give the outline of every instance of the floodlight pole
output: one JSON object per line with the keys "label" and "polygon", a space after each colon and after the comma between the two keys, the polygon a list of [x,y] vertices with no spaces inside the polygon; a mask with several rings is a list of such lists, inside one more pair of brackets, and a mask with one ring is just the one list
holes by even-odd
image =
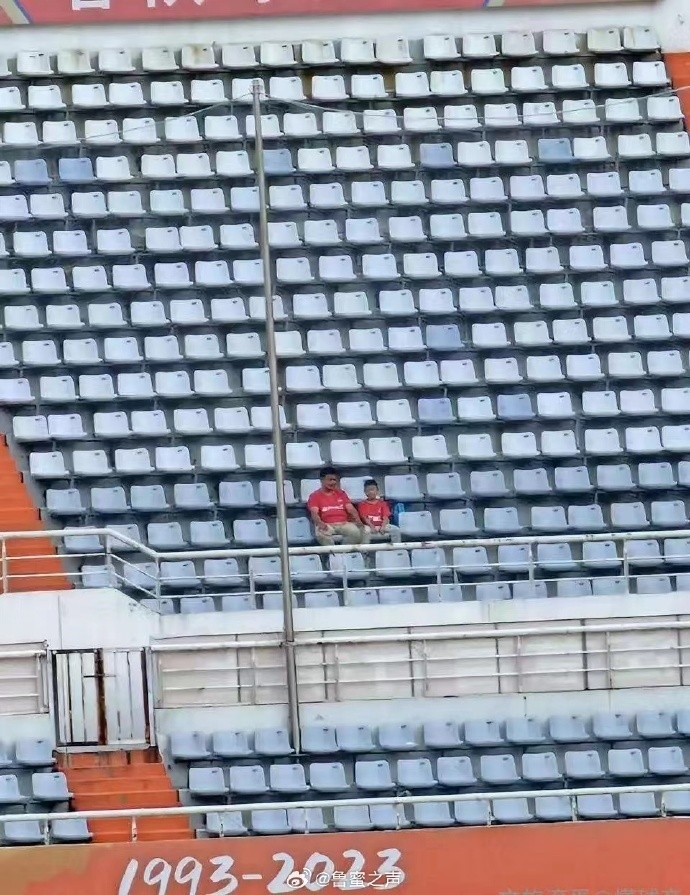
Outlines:
{"label": "floodlight pole", "polygon": [[279,380],[276,348],[272,274],[268,232],[268,205],[264,162],[261,111],[263,84],[259,79],[253,81],[252,89],[255,136],[255,156],[256,178],[259,195],[259,236],[266,313],[266,352],[269,375],[272,438],[274,454],[277,507],[277,534],[279,549],[283,608],[283,645],[285,655],[289,724],[293,748],[297,752],[301,752],[300,710],[297,679],[293,609],[293,592],[290,571],[290,561],[287,528],[287,511],[285,495],[284,455],[280,413],[280,401]]}

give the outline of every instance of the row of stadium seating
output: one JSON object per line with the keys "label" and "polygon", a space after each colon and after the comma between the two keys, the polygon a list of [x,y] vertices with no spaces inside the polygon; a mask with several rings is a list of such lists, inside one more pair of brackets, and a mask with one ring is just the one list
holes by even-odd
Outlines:
{"label": "row of stadium seating", "polygon": [[35,78],[53,75],[78,76],[97,72],[101,74],[128,74],[136,72],[210,71],[219,67],[233,69],[304,66],[381,64],[386,66],[410,64],[413,60],[448,61],[459,59],[491,59],[497,57],[525,58],[542,53],[547,56],[575,56],[582,54],[650,53],[659,49],[658,40],[652,29],[641,25],[622,28],[593,28],[583,35],[567,30],[549,30],[542,33],[527,31],[509,31],[502,34],[472,33],[457,37],[451,34],[434,34],[412,42],[402,38],[344,38],[337,42],[326,40],[307,40],[297,44],[282,42],[265,42],[257,46],[248,43],[221,45],[220,50],[211,45],[185,45],[179,48],[157,46],[144,48],[137,59],[130,49],[102,49],[97,54],[84,50],[62,50],[55,55],[34,51],[22,51],[15,57],[11,69],[8,56],[3,57],[0,76]]}
{"label": "row of stadium seating", "polygon": [[[457,717],[421,723],[385,722],[378,725],[352,724],[326,725],[304,725],[301,732],[301,750],[306,755],[338,756],[343,754],[404,753],[420,750],[455,750],[465,747],[473,749],[543,746],[570,744],[612,744],[630,741],[659,740],[679,741],[690,736],[690,713],[684,709],[675,710],[641,710],[635,713],[602,712],[589,716],[574,714],[557,714],[547,717],[519,717],[461,720]],[[174,763],[197,763],[216,759],[275,758],[287,757],[295,754],[287,728],[268,727],[252,730],[220,730],[210,734],[187,730],[170,734],[165,751]]]}

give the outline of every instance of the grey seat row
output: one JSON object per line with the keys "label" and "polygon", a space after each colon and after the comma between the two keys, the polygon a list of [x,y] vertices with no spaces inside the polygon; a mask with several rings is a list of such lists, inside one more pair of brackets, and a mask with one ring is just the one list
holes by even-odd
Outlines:
{"label": "grey seat row", "polygon": [[246,818],[241,812],[213,813],[207,814],[205,832],[211,836],[236,836],[251,833],[279,835],[294,832],[324,832],[331,830],[346,832],[374,830],[394,830],[406,827],[483,826],[493,823],[501,824],[566,821],[575,819],[588,820],[660,816],[662,798],[665,812],[670,815],[690,815],[690,800],[685,792],[668,792],[659,797],[652,793],[622,794],[615,799],[612,795],[585,795],[576,797],[574,806],[566,796],[551,795],[529,800],[518,796],[502,799],[487,800],[471,799],[453,802],[420,803],[409,806],[345,806],[333,808],[332,813],[325,813],[320,809],[269,809],[251,812]]}
{"label": "grey seat row", "polygon": [[[294,608],[321,609],[347,607],[395,606],[422,603],[489,602],[500,600],[599,597],[624,597],[630,594],[655,595],[690,590],[690,574],[680,573],[671,576],[637,572],[625,578],[599,574],[588,578],[559,576],[555,578],[463,584],[449,583],[407,586],[359,587],[355,570],[350,576],[351,582],[346,591],[312,589],[294,593],[293,604]],[[282,592],[271,591],[255,594],[240,591],[223,594],[220,598],[210,595],[216,590],[225,591],[239,580],[231,568],[216,568],[203,579],[193,577],[171,579],[169,587],[164,577],[162,584],[164,594],[179,589],[180,581],[189,583],[190,587],[205,585],[206,596],[164,597],[159,598],[143,597],[140,602],[156,614],[190,614],[247,611],[259,609],[283,611]],[[82,566],[83,587],[99,587],[116,585],[110,580],[106,566],[88,566]],[[131,592],[135,594],[150,593],[153,585],[153,571],[134,580],[134,566],[127,580],[133,581]]]}
{"label": "grey seat row", "polygon": [[220,799],[232,795],[258,796],[268,794],[305,795],[311,791],[324,795],[359,791],[363,793],[384,793],[396,789],[413,792],[445,787],[458,791],[468,787],[483,786],[503,787],[554,784],[576,785],[580,782],[603,780],[607,775],[615,780],[638,780],[648,776],[684,778],[688,770],[682,750],[677,746],[650,747],[644,754],[639,748],[609,750],[604,761],[597,750],[565,751],[560,757],[554,752],[524,753],[518,760],[513,753],[499,754],[444,756],[432,761],[428,758],[399,759],[394,763],[383,759],[365,758],[354,762],[353,777],[342,762],[301,764],[271,764],[266,775],[263,765],[231,765],[225,774],[220,766],[190,768],[188,778],[188,790],[193,799]]}
{"label": "grey seat row", "polygon": [[[661,710],[642,710],[633,715],[618,713],[601,713],[588,717],[572,714],[553,715],[549,718],[519,717],[504,719],[447,720],[418,723],[382,723],[375,728],[367,725],[309,725],[302,728],[302,751],[314,755],[329,755],[341,752],[355,754],[383,751],[403,753],[420,749],[433,750],[451,750],[466,746],[479,749],[506,746],[534,746],[576,743],[614,743],[637,739],[677,741],[679,737],[690,737],[690,713],[683,708],[676,712]],[[285,728],[259,728],[250,733],[239,730],[222,730],[209,735],[199,731],[172,733],[167,744],[167,750],[172,760],[178,762],[202,762],[213,759],[236,759],[254,756],[285,757],[295,754]]]}

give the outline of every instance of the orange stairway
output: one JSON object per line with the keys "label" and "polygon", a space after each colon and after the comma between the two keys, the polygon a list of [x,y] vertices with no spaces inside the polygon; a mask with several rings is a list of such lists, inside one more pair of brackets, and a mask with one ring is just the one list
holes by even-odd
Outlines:
{"label": "orange stairway", "polygon": [[[95,810],[168,807],[179,806],[178,798],[156,749],[149,750],[60,754],[58,764],[67,777],[68,787],[74,796],[72,804],[74,810]],[[139,841],[194,839],[187,817],[182,816],[161,817],[139,817],[136,822],[136,836]],[[95,842],[127,842],[132,840],[132,825],[128,818],[98,819],[87,821]]]}
{"label": "orange stairway", "polygon": [[[54,544],[47,538],[11,540],[7,542],[8,568],[8,592],[70,589],[71,585],[65,574]],[[31,496],[17,467],[4,437],[0,435],[0,492],[3,496],[0,512],[0,531],[41,531],[45,529],[37,509],[34,505]]]}

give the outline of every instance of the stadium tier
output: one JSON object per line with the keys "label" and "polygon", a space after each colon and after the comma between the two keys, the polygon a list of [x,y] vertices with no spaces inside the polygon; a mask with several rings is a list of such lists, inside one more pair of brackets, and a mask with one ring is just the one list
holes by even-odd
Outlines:
{"label": "stadium tier", "polygon": [[[195,0],[193,31],[171,21],[157,33],[122,25],[130,0],[71,0],[71,12],[0,1],[0,21],[67,22],[0,57],[0,588],[0,890],[7,895],[267,895],[369,888],[454,895],[460,883],[475,895],[683,895],[690,806],[690,703],[687,696],[690,623],[690,81],[684,13],[666,0],[656,35],[651,4],[623,5],[603,25],[605,8],[543,9],[543,22],[514,9],[442,13],[400,13],[400,32],[343,14],[342,28],[273,19],[300,0],[256,10],[255,28],[214,17],[216,0]],[[148,1],[146,17],[184,20],[183,0]],[[285,470],[286,544],[279,525],[278,470]]]}
{"label": "stadium tier", "polygon": [[[275,488],[266,360],[251,89],[257,77],[265,89],[263,128],[273,257],[292,544],[314,543],[303,505],[324,463],[335,464],[352,499],[361,499],[364,479],[376,475],[407,540],[685,528],[690,428],[686,423],[690,328],[687,227],[690,223],[690,140],[655,37],[648,27],[543,32],[251,45],[86,54],[20,53],[4,73],[0,219],[4,224],[0,401],[12,419],[8,435],[18,463],[40,487],[42,505],[52,525],[108,526],[158,550],[275,546]],[[531,585],[512,580],[525,568],[525,548],[400,551],[377,556],[363,603],[392,577],[403,586],[387,590],[384,602],[408,601],[417,577],[444,566],[443,598],[485,599],[619,591],[620,551],[609,543],[540,545]],[[275,559],[170,562],[163,572],[169,590],[212,593],[181,606],[199,610],[264,604],[253,595],[219,603],[212,591],[246,589],[248,571],[263,587],[279,580]],[[648,539],[629,551],[640,593],[684,588],[690,541]],[[294,563],[293,576],[328,594],[309,598],[331,606],[331,570],[315,554]],[[128,584],[145,591],[151,579],[145,556],[128,556]],[[103,542],[96,535],[67,539],[66,552],[98,552]],[[103,564],[82,560],[85,586],[110,581]],[[459,591],[457,569],[490,579]],[[355,581],[365,562],[355,555],[350,578]]]}

